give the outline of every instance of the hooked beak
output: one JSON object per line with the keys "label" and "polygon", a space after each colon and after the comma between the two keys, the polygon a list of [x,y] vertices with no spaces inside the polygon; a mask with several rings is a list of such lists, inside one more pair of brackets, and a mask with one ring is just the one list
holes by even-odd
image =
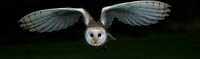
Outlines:
{"label": "hooked beak", "polygon": [[94,37],[93,40],[95,44],[97,43],[98,39],[97,37]]}

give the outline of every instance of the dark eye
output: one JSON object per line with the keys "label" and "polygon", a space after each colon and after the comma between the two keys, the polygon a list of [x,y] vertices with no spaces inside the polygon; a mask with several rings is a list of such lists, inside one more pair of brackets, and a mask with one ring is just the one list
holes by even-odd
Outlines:
{"label": "dark eye", "polygon": [[101,34],[99,32],[98,37],[101,37]]}
{"label": "dark eye", "polygon": [[90,37],[93,37],[95,35],[91,34],[90,33]]}

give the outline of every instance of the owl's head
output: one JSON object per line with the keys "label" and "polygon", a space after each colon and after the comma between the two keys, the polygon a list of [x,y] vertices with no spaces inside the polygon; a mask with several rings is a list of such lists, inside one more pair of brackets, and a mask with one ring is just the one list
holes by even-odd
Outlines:
{"label": "owl's head", "polygon": [[85,32],[85,37],[86,41],[89,45],[94,46],[96,47],[101,46],[105,44],[107,40],[107,34],[106,30],[102,27],[95,26],[93,27],[88,27]]}

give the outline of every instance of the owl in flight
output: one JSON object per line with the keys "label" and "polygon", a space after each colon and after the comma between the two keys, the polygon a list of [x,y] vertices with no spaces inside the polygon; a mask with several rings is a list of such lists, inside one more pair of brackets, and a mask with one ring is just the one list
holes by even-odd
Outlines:
{"label": "owl in flight", "polygon": [[128,24],[134,26],[148,26],[148,25],[157,23],[159,20],[163,20],[165,17],[169,15],[168,12],[170,12],[169,5],[165,3],[157,1],[131,1],[133,2],[128,2],[116,4],[111,6],[107,6],[102,9],[100,17],[100,20],[96,21],[90,16],[89,12],[82,8],[72,8],[68,7],[64,8],[56,8],[40,10],[35,12],[33,12],[25,16],[19,20],[19,23],[21,23],[20,27],[22,27],[25,29],[29,29],[30,32],[34,32],[34,31],[42,33],[44,32],[48,32],[57,31],[63,29],[65,29],[72,25],[79,20],[79,17],[83,17],[84,23],[86,25],[86,29],[84,35],[87,43],[92,46],[97,47],[102,47],[106,49],[106,44],[109,37],[111,40],[115,40],[115,38],[105,30],[110,27],[115,17],[121,22],[125,23],[123,24]]}

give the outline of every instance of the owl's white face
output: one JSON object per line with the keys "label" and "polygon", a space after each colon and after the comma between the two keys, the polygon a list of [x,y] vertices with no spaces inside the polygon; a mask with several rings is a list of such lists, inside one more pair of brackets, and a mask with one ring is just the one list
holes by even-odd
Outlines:
{"label": "owl's white face", "polygon": [[87,27],[85,34],[85,38],[88,44],[90,44],[92,46],[100,46],[106,43],[107,39],[107,37],[106,30],[104,28],[100,27],[89,27],[88,29]]}

